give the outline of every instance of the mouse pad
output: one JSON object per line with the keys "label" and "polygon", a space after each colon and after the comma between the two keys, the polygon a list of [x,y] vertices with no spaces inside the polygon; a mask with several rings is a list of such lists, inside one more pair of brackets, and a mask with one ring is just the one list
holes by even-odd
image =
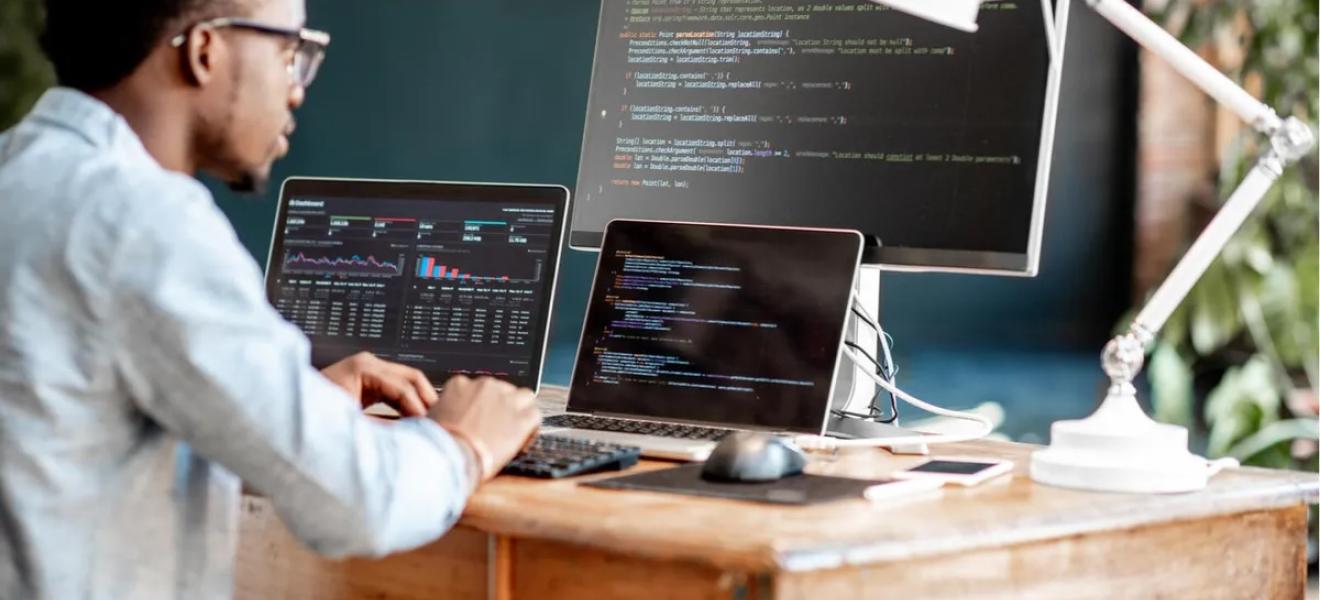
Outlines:
{"label": "mouse pad", "polygon": [[692,464],[669,469],[663,469],[582,483],[589,487],[660,492],[741,500],[784,505],[807,505],[848,498],[862,499],[865,488],[884,482],[878,481],[803,474],[787,477],[777,481],[760,483],[744,483],[708,481],[701,478],[702,464]]}

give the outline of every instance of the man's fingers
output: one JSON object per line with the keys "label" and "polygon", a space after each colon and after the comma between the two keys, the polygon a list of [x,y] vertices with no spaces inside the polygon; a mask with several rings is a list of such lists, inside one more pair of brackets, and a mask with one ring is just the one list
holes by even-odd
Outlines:
{"label": "man's fingers", "polygon": [[467,388],[472,384],[472,380],[466,376],[460,374],[451,376],[443,385],[443,389],[447,392],[451,392],[457,395],[466,395]]}
{"label": "man's fingers", "polygon": [[400,387],[402,393],[394,399],[396,404],[395,408],[405,417],[414,417],[427,415],[427,405],[410,385],[405,385]]}
{"label": "man's fingers", "polygon": [[517,392],[518,396],[518,402],[522,405],[521,418],[528,431],[527,437],[522,448],[524,450],[533,443],[538,432],[541,421],[540,414],[536,404],[536,398],[535,393],[528,389],[522,389]]}
{"label": "man's fingers", "polygon": [[396,369],[383,369],[367,376],[365,383],[379,398],[388,402],[404,416],[421,416],[426,414],[428,405],[423,399],[410,377]]}
{"label": "man's fingers", "polygon": [[428,408],[433,405],[438,401],[438,395],[434,386],[422,371],[418,369],[404,365],[396,365],[399,375],[408,381],[417,393],[420,399],[424,404],[424,408]]}

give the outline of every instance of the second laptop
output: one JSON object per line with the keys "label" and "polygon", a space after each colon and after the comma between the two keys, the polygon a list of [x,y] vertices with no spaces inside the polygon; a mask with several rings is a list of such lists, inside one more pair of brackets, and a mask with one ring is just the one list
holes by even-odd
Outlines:
{"label": "second laptop", "polygon": [[570,388],[566,413],[545,419],[544,433],[640,446],[649,457],[702,461],[720,437],[735,429],[819,435],[823,433],[863,241],[857,231],[618,220],[606,228]]}

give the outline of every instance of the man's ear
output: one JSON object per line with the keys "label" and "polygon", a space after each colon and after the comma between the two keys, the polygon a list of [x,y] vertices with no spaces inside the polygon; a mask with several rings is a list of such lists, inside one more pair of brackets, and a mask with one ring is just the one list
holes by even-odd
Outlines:
{"label": "man's ear", "polygon": [[216,66],[220,64],[227,49],[224,41],[215,28],[200,24],[189,31],[182,47],[183,55],[181,65],[185,79],[191,83],[203,87],[207,85],[214,79]]}

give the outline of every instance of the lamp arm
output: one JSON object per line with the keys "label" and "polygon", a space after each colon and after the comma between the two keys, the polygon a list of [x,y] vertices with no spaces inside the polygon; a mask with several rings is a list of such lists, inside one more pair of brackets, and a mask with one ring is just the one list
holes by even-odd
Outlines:
{"label": "lamp arm", "polygon": [[[1272,147],[1261,157],[1147,302],[1126,330],[1109,341],[1102,354],[1102,367],[1111,380],[1110,397],[1134,397],[1132,382],[1143,366],[1146,349],[1174,311],[1238,229],[1281,175],[1286,165],[1292,162],[1281,157],[1277,149]],[[1295,118],[1289,118],[1274,138],[1285,137],[1288,131],[1301,132],[1308,141],[1311,136],[1309,128]]]}
{"label": "lamp arm", "polygon": [[1101,364],[1114,385],[1127,388],[1142,368],[1146,349],[1174,311],[1190,291],[1232,236],[1256,207],[1282,173],[1283,163],[1272,150],[1260,159],[1146,303],[1125,332],[1115,337],[1105,347]]}
{"label": "lamp arm", "polygon": [[1041,0],[1041,4],[1048,55],[1053,68],[1061,69],[1062,65],[1059,56],[1061,48],[1058,41],[1059,37],[1058,32],[1067,13],[1067,7],[1069,0],[1064,0],[1058,12],[1063,14],[1056,16],[1052,0]]}
{"label": "lamp arm", "polygon": [[1283,124],[1273,109],[1263,104],[1153,21],[1125,0],[1086,0],[1089,6],[1112,24],[1155,55],[1166,61],[1177,71],[1221,104],[1233,111],[1245,122],[1262,134],[1273,135]]}
{"label": "lamp arm", "polygon": [[1115,26],[1173,67],[1205,92],[1230,109],[1257,131],[1269,137],[1269,147],[1137,315],[1127,331],[1112,339],[1103,352],[1103,365],[1115,385],[1128,386],[1142,366],[1146,348],[1232,236],[1256,207],[1287,166],[1299,160],[1309,152],[1314,143],[1310,127],[1296,118],[1280,119],[1272,108],[1262,103],[1124,0],[1086,0],[1089,6]]}
{"label": "lamp arm", "polygon": [[1272,150],[1261,157],[1169,274],[1152,295],[1132,322],[1132,326],[1152,333],[1160,329],[1238,229],[1257,206],[1278,178],[1282,175],[1283,163]]}

